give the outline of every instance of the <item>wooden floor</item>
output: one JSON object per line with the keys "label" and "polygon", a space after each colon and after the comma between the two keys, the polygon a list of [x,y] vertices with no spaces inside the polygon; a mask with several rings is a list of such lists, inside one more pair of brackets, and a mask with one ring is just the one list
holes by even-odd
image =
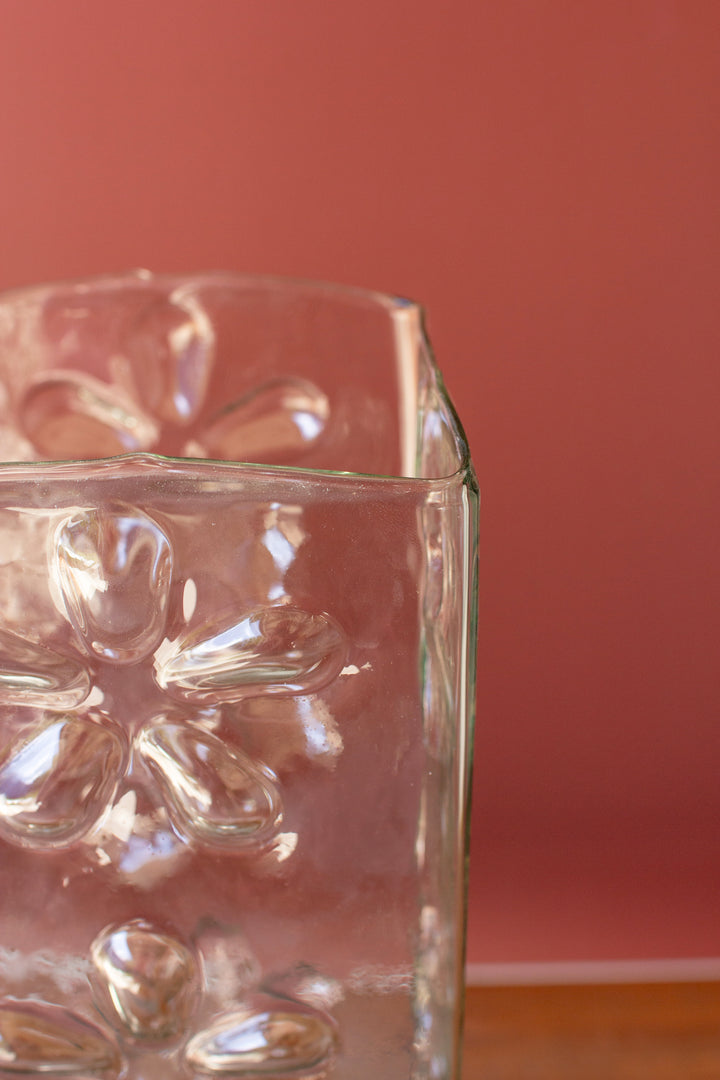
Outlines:
{"label": "wooden floor", "polygon": [[720,1080],[720,983],[675,983],[671,984],[470,988],[467,993],[463,1080],[667,1080]]}

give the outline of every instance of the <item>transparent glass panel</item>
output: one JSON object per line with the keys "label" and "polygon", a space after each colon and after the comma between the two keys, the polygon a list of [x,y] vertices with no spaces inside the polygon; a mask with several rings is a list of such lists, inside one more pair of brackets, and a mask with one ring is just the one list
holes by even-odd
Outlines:
{"label": "transparent glass panel", "polygon": [[473,702],[477,491],[464,438],[428,352],[419,308],[404,301],[336,287],[217,274],[184,279],[142,274],[24,290],[0,296],[0,378],[2,409],[0,489],[0,979],[0,1056],[10,1071],[132,1078],[294,1076],[363,1080],[457,1077],[464,928],[466,831]]}

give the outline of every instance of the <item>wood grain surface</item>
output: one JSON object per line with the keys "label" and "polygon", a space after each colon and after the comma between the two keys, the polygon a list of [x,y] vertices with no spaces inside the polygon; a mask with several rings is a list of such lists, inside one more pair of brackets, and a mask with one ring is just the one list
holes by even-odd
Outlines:
{"label": "wood grain surface", "polygon": [[630,985],[488,987],[467,989],[463,1080],[631,1080],[720,1080],[720,984],[710,982]]}

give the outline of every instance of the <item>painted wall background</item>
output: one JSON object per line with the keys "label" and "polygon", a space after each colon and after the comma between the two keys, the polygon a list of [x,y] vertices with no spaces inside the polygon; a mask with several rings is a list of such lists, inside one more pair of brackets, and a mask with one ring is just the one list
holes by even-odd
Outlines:
{"label": "painted wall background", "polygon": [[464,417],[483,490],[480,669],[471,887],[470,960],[489,961],[719,955],[720,951],[720,686],[720,423],[719,5],[712,0],[487,0],[324,2],[320,0],[124,0],[0,0],[0,287],[142,265],[158,270],[230,268],[332,279],[411,295],[425,303],[437,356]]}

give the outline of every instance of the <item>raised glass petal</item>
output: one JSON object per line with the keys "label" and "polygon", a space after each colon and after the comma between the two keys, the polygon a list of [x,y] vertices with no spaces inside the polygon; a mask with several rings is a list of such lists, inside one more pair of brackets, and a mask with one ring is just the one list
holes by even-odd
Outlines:
{"label": "raised glass petal", "polygon": [[0,757],[0,835],[14,844],[36,850],[67,848],[88,832],[101,816],[111,801],[121,776],[125,747],[120,729],[104,718],[93,718],[89,715],[41,713],[34,715],[32,726],[28,726],[4,748]]}
{"label": "raised glass petal", "polygon": [[159,652],[156,658],[155,675],[158,685],[172,695],[195,701],[234,701],[261,694],[304,694],[315,690],[332,680],[342,668],[347,650],[346,640],[340,628],[326,614],[312,614],[286,605],[261,609],[239,617],[233,613],[218,621],[200,626]]}
{"label": "raised glass petal", "polygon": [[153,448],[159,436],[159,428],[156,422],[145,414],[121,389],[85,373],[57,370],[40,377],[28,388],[18,410],[18,420],[22,431],[41,457],[57,459],[96,459]]}
{"label": "raised glass petal", "polygon": [[330,411],[328,397],[313,384],[299,378],[279,378],[267,382],[255,388],[240,400],[224,408],[199,434],[196,441],[187,448],[187,453],[227,460],[270,463],[291,460],[315,444],[326,428]]}
{"label": "raised glass petal", "polygon": [[90,653],[104,660],[116,663],[133,663],[149,655],[158,643],[165,626],[173,562],[171,544],[159,524],[135,507],[118,504],[111,506],[79,510],[60,524],[56,533],[52,557],[52,571],[65,613]]}
{"label": "raised glass petal", "polygon": [[79,1077],[110,1071],[114,1076],[121,1072],[120,1052],[112,1040],[95,1025],[69,1010],[56,1005],[34,1000],[7,999],[0,1000],[0,1070],[4,1073],[33,1073]]}
{"label": "raised glass petal", "polygon": [[186,424],[193,420],[203,403],[214,360],[215,334],[207,314],[190,289],[177,289],[168,297],[161,297],[142,312],[126,336],[123,348],[131,362],[133,377],[139,396],[157,416],[172,423]]}
{"label": "raised glass petal", "polygon": [[181,833],[205,845],[238,851],[254,849],[263,844],[274,834],[280,817],[281,800],[272,774],[221,738],[188,722],[165,717],[141,731],[134,744],[160,785],[172,822]]}
{"label": "raised glass petal", "polygon": [[165,1040],[183,1032],[194,1009],[198,995],[198,965],[192,951],[177,938],[142,919],[135,919],[123,924],[108,927],[97,936],[91,947],[91,955],[96,971],[93,983],[101,1013],[123,1034],[146,1040]]}
{"label": "raised glass petal", "polygon": [[89,672],[76,660],[68,658],[8,630],[0,628],[0,704],[46,707],[57,709],[72,708],[82,703],[88,695],[90,688]]}

